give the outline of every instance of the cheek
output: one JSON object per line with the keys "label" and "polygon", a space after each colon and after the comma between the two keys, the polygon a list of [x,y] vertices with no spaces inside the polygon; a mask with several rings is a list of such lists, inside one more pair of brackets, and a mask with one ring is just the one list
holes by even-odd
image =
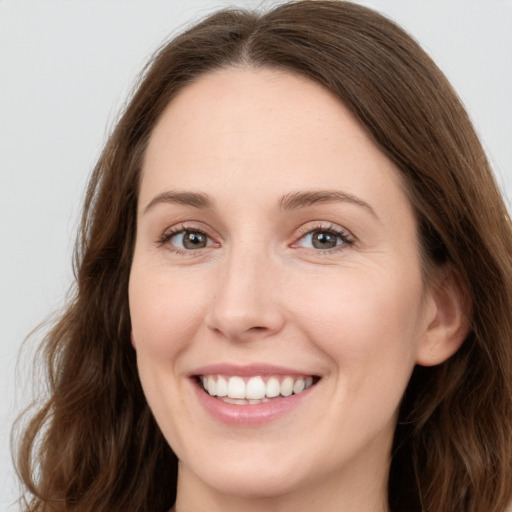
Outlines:
{"label": "cheek", "polygon": [[134,267],[131,274],[129,289],[129,301],[134,345],[137,351],[159,359],[166,360],[182,350],[194,335],[199,326],[199,320],[203,313],[203,307],[205,303],[204,288],[194,285],[194,283],[180,280],[178,276],[172,276],[168,273],[147,271]]}
{"label": "cheek", "polygon": [[345,273],[336,279],[315,282],[315,286],[301,287],[308,292],[292,295],[300,298],[295,305],[298,321],[302,328],[321,350],[326,353],[340,370],[340,375],[350,374],[354,386],[366,379],[375,380],[378,375],[386,382],[396,373],[402,373],[405,381],[414,365],[417,345],[422,336],[422,282],[419,274],[408,278],[402,275],[402,279],[390,272],[359,272]]}
{"label": "cheek", "polygon": [[135,259],[130,278],[129,289],[129,300],[133,343],[136,351],[138,372],[146,399],[169,444],[175,448],[186,444],[180,434],[179,415],[173,414],[177,410],[186,411],[188,404],[184,402],[183,379],[184,372],[180,365],[181,355],[190,347],[192,340],[196,337],[204,301],[202,289],[187,282],[170,275],[164,268],[155,269],[150,265],[138,265]]}

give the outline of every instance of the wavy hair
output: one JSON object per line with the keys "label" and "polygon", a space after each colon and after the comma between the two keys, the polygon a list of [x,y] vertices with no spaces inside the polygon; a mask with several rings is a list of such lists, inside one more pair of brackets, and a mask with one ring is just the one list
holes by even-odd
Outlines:
{"label": "wavy hair", "polygon": [[265,13],[229,10],[213,14],[163,46],[149,63],[136,90],[108,140],[90,179],[74,261],[76,281],[73,298],[44,340],[40,350],[47,372],[49,396],[31,416],[17,442],[17,468],[25,487],[25,511],[142,512],[167,510],[175,501],[177,460],[158,428],[143,397],[131,341],[127,290],[136,229],[136,213],[141,163],[148,140],[163,110],[182,88],[210,70],[243,66],[283,69],[310,78],[332,92],[346,106],[401,173],[419,222],[419,237],[427,280],[429,270],[449,263],[456,268],[473,304],[471,329],[458,353],[437,367],[416,367],[402,402],[394,441],[388,487],[389,505],[392,512],[503,512],[512,497],[512,232],[510,219],[481,145],[466,112],[446,78],[414,40],[391,21],[376,12],[349,2],[330,0],[306,0],[282,4]]}

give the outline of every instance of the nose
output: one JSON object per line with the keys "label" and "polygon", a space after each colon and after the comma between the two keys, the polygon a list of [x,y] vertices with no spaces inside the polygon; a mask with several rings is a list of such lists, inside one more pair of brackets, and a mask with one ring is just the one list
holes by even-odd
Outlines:
{"label": "nose", "polygon": [[233,341],[246,341],[266,338],[278,333],[284,327],[284,312],[279,300],[280,278],[279,271],[268,256],[260,252],[256,253],[250,250],[243,251],[233,251],[223,264],[222,270],[217,277],[217,284],[211,304],[207,314],[206,321],[207,326],[217,334]]}

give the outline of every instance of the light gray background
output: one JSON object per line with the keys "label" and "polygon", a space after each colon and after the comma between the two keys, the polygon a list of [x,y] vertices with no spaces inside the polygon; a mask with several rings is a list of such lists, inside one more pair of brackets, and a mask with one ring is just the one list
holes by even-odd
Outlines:
{"label": "light gray background", "polygon": [[[117,111],[146,59],[170,33],[216,8],[233,4],[250,7],[263,3],[250,0],[234,2],[219,0],[54,0],[0,0],[0,397],[0,510],[18,510],[13,503],[17,494],[9,452],[9,431],[13,420],[31,393],[30,354],[40,335],[27,344],[15,378],[15,366],[22,341],[30,330],[63,304],[66,291],[72,279],[71,254],[84,186]],[[467,106],[488,151],[509,203],[512,194],[512,0],[375,0],[359,2],[374,7],[398,21],[418,39],[446,73]],[[278,2],[266,1],[262,5],[272,5]]]}

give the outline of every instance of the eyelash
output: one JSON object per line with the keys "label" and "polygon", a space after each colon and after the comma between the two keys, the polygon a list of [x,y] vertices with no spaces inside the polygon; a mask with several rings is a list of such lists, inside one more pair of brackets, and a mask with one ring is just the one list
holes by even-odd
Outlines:
{"label": "eyelash", "polygon": [[[302,250],[312,250],[318,253],[328,254],[333,252],[340,251],[354,244],[355,240],[349,232],[339,227],[332,224],[319,224],[315,226],[309,226],[301,230],[298,238],[289,246]],[[179,254],[184,254],[191,255],[200,251],[200,249],[192,250],[178,248],[168,243],[175,235],[188,232],[202,235],[212,240],[205,230],[196,227],[192,225],[180,224],[165,231],[156,241],[158,247],[168,244],[170,250]],[[333,235],[342,241],[332,248],[323,249],[307,248],[301,247],[298,243],[306,237],[315,233],[325,233]]]}
{"label": "eyelash", "polygon": [[188,232],[191,233],[196,233],[204,236],[211,240],[212,238],[207,234],[205,230],[196,227],[196,226],[184,224],[179,224],[165,231],[157,240],[157,246],[161,247],[162,246],[168,244],[170,250],[177,253],[182,254],[189,254],[198,250],[195,251],[177,248],[168,243],[174,236],[179,234]]}
{"label": "eyelash", "polygon": [[[299,231],[302,231],[297,239],[291,246],[304,250],[313,250],[319,254],[331,254],[335,252],[344,250],[348,247],[352,246],[356,241],[349,232],[333,224],[317,224],[319,225],[308,226]],[[341,243],[332,248],[323,249],[307,248],[301,247],[297,244],[309,235],[313,235],[315,233],[325,233],[333,235],[340,239]]]}

